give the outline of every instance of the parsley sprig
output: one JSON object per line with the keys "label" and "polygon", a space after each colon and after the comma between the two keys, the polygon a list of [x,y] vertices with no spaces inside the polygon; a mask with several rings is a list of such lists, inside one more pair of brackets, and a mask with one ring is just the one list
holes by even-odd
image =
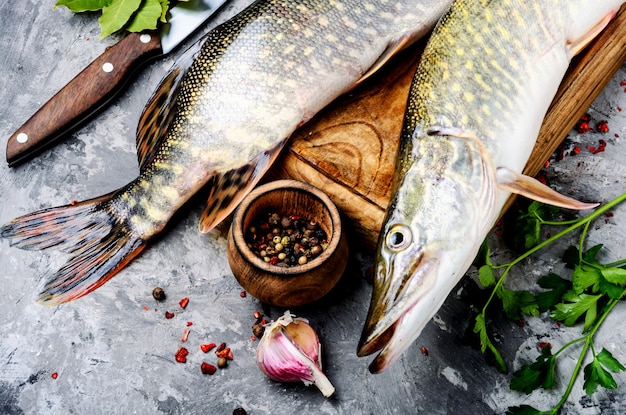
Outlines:
{"label": "parsley sprig", "polygon": [[[507,317],[518,321],[522,314],[536,316],[543,312],[550,311],[550,318],[567,326],[583,323],[582,336],[567,343],[554,353],[550,344],[543,345],[540,354],[533,363],[524,365],[514,373],[510,384],[511,388],[528,394],[539,388],[550,389],[556,385],[557,359],[575,344],[582,343],[577,361],[566,389],[558,403],[549,411],[541,411],[527,405],[509,408],[508,414],[522,415],[557,414],[567,400],[582,369],[584,376],[584,389],[589,396],[600,386],[612,390],[618,386],[611,374],[626,370],[624,366],[606,349],[597,352],[594,342],[594,336],[610,312],[626,294],[626,259],[606,264],[599,263],[597,257],[603,246],[597,245],[584,252],[584,244],[590,225],[594,220],[608,212],[626,199],[626,193],[597,209],[588,216],[569,221],[552,221],[557,211],[534,201],[518,219],[518,230],[523,236],[517,241],[528,250],[506,265],[495,265],[491,262],[489,245],[485,242],[482,247],[477,262],[479,269],[478,277],[481,284],[493,289],[482,309],[478,311],[475,321],[474,332],[479,335],[482,353],[488,351],[495,357],[495,366],[505,374],[508,370],[505,360],[491,340],[487,327],[487,310],[496,298],[500,300]],[[570,280],[551,273],[540,278],[536,283],[544,290],[536,294],[524,290],[516,291],[505,288],[504,283],[509,272],[518,263],[562,237],[578,229],[581,230],[577,247],[569,247],[562,256],[566,266],[572,270]],[[540,242],[540,228],[545,225],[558,225],[567,227],[544,241]],[[583,369],[583,363],[590,350],[593,359]],[[497,279],[496,272],[502,272]]]}

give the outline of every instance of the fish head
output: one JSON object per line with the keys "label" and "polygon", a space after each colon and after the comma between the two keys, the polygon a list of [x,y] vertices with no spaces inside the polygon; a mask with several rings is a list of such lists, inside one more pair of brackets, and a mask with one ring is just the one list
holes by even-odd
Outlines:
{"label": "fish head", "polygon": [[381,232],[377,248],[374,285],[368,314],[357,352],[360,357],[382,350],[370,365],[370,371],[375,374],[383,371],[410,346],[443,303],[449,293],[468,269],[497,214],[495,207],[496,191],[493,186],[493,174],[487,167],[479,151],[471,141],[443,137],[426,137],[420,145],[419,157],[405,156],[399,175],[395,178],[394,191]]}

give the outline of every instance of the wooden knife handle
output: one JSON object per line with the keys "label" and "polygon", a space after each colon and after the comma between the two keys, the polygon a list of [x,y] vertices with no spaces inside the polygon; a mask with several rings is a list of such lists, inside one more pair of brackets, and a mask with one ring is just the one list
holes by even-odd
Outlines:
{"label": "wooden knife handle", "polygon": [[48,101],[9,138],[6,151],[6,156],[9,167],[17,164],[77,127],[120,92],[137,68],[151,59],[162,54],[162,49],[159,35],[155,32],[147,33],[132,33],[126,36],[119,42],[106,50]]}

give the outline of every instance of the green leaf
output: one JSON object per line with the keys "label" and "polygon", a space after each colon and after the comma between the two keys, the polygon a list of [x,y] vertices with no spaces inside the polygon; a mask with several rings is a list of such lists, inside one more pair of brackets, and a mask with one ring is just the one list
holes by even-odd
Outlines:
{"label": "green leaf", "polygon": [[473,332],[479,334],[479,337],[481,345],[481,352],[484,353],[488,349],[490,350],[495,360],[495,364],[497,369],[502,373],[507,373],[508,369],[503,357],[491,341],[488,335],[486,328],[486,324],[483,313],[476,316]]}
{"label": "green leaf", "polygon": [[160,0],[144,0],[144,2],[130,21],[126,28],[129,32],[140,32],[144,30],[152,30],[156,29],[158,21],[160,20],[163,13],[163,8]]}
{"label": "green leaf", "polygon": [[481,245],[472,265],[478,268],[484,265],[493,265],[490,258],[491,252],[487,237]]}
{"label": "green leaf", "polygon": [[603,348],[601,352],[596,355],[596,359],[606,368],[611,371],[616,373],[622,371],[626,371],[626,367],[625,367],[616,359],[613,356],[609,351]]}
{"label": "green leaf", "polygon": [[560,302],[563,296],[572,286],[571,282],[562,278],[554,273],[549,274],[541,277],[536,283],[541,287],[550,291],[541,292],[536,295],[537,304],[540,312],[544,312],[550,309]]}
{"label": "green leaf", "polygon": [[612,267],[610,268],[602,268],[600,272],[602,275],[608,282],[621,285],[626,284],[626,270],[622,268]]}
{"label": "green leaf", "polygon": [[584,261],[590,264],[597,264],[596,256],[602,248],[603,247],[602,243],[594,246],[585,252],[583,256],[583,261]]}
{"label": "green leaf", "polygon": [[592,395],[596,390],[598,386],[602,386],[607,389],[617,389],[617,384],[611,374],[607,370],[603,368],[599,360],[595,359],[584,368],[584,382],[583,386],[587,394],[588,395]]}
{"label": "green leaf", "polygon": [[574,246],[569,246],[565,251],[562,257],[562,261],[565,263],[568,268],[573,268],[580,263],[580,257],[578,248]]}
{"label": "green leaf", "polygon": [[520,312],[530,315],[538,315],[539,311],[537,303],[534,295],[527,291],[515,291],[506,289],[502,287],[497,291],[498,297],[502,300],[503,308],[509,319],[516,320],[521,319]]}
{"label": "green leaf", "polygon": [[487,264],[480,267],[479,270],[478,277],[481,284],[486,288],[490,287],[494,285],[496,281],[492,266]]}
{"label": "green leaf", "polygon": [[528,212],[533,213],[544,221],[549,221],[555,218],[560,209],[560,208],[552,205],[548,205],[537,201],[533,201],[528,208]]}
{"label": "green leaf", "polygon": [[607,295],[610,299],[619,300],[622,296],[623,290],[622,286],[610,283],[605,278],[601,278],[599,286],[599,290],[603,295]]}
{"label": "green leaf", "polygon": [[591,313],[594,320],[589,319],[585,319],[584,331],[586,332],[595,319],[596,310],[598,300],[603,296],[599,295],[577,294],[571,290],[563,295],[564,302],[555,305],[554,309],[551,314],[551,318],[558,321],[563,321],[565,325],[570,326],[574,325],[580,317],[589,312]]}
{"label": "green leaf", "polygon": [[549,389],[555,386],[556,357],[551,352],[550,346],[544,346],[541,351],[535,362],[529,365],[525,365],[519,370],[514,373],[510,385],[511,389],[524,392],[528,394],[539,388]]}
{"label": "green leaf", "polygon": [[62,6],[66,7],[70,10],[74,12],[96,11],[100,10],[104,7],[108,6],[113,0],[59,0],[55,3],[54,8]]}
{"label": "green leaf", "polygon": [[[169,10],[169,0],[160,0],[160,2],[162,10],[160,18],[160,20],[162,23],[166,23],[167,21],[167,14]],[[184,0],[182,1],[186,1],[188,0]]]}
{"label": "green leaf", "polygon": [[590,287],[594,287],[592,289],[593,293],[598,291],[601,277],[601,272],[598,268],[588,265],[584,264],[582,265],[575,265],[574,270],[572,274],[572,278],[573,288],[576,293],[580,294]]}
{"label": "green leaf", "polygon": [[531,406],[527,405],[521,405],[519,406],[513,407],[509,407],[506,413],[506,415],[540,415],[544,413],[543,411],[538,410]]}
{"label": "green leaf", "polygon": [[102,15],[99,20],[101,28],[101,33],[100,40],[119,30],[127,24],[133,15],[140,7],[142,0],[115,0],[110,4],[102,9]]}

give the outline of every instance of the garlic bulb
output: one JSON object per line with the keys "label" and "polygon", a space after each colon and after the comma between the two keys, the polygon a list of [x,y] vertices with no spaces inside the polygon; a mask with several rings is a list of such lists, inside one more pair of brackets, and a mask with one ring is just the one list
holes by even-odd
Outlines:
{"label": "garlic bulb", "polygon": [[321,370],[321,346],[317,335],[306,319],[296,317],[287,310],[283,315],[267,327],[257,347],[256,355],[259,368],[271,379],[280,382],[295,382],[302,381],[307,385],[314,384],[318,387],[325,397],[330,397],[336,390]]}

